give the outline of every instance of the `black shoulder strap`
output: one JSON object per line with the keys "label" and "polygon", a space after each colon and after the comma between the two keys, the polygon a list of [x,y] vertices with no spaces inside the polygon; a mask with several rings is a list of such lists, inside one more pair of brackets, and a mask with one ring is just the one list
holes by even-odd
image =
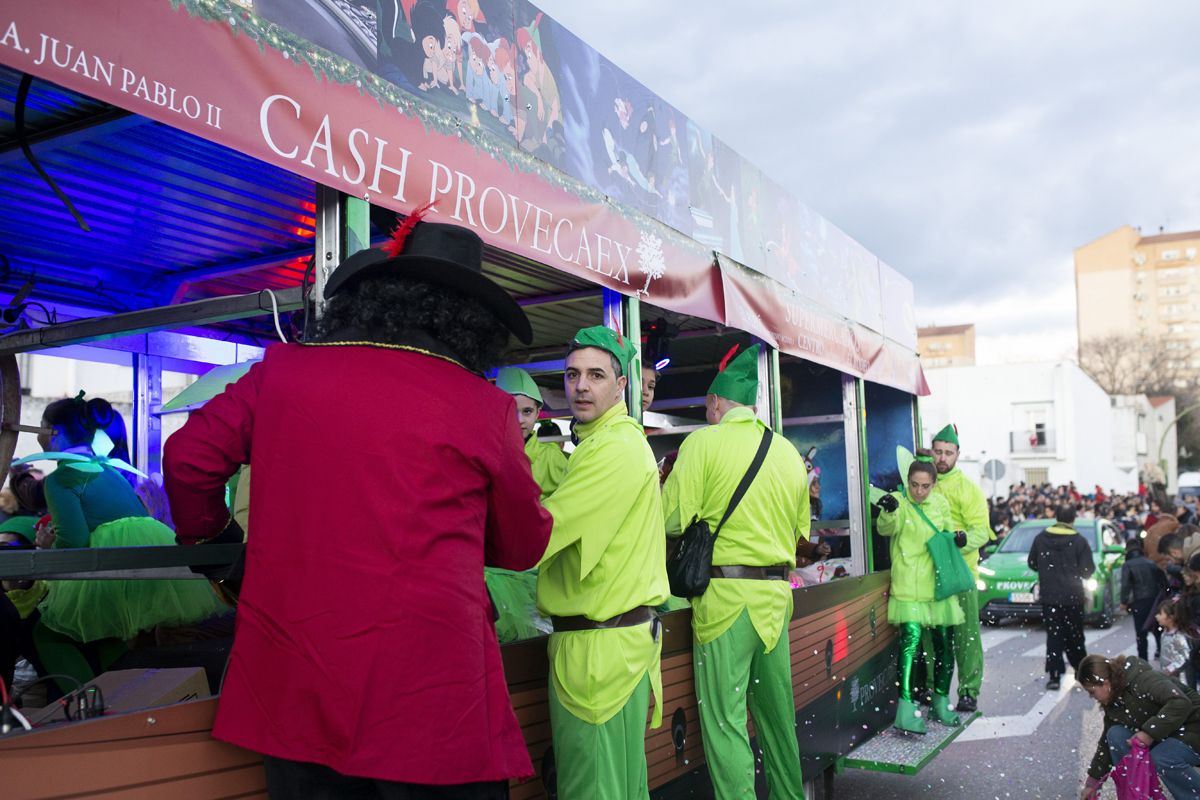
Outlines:
{"label": "black shoulder strap", "polygon": [[730,502],[722,518],[713,533],[715,537],[734,511],[745,494],[763,463],[770,445],[773,433],[768,426],[764,431],[761,441],[753,459],[744,476],[732,495]]}

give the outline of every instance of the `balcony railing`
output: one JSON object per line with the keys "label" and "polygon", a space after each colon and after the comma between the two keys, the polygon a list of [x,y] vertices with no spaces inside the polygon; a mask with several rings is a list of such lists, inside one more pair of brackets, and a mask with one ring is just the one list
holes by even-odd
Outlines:
{"label": "balcony railing", "polygon": [[1055,434],[1053,430],[1039,429],[1041,430],[1010,431],[1010,452],[1016,454],[1036,454],[1053,452],[1055,448]]}

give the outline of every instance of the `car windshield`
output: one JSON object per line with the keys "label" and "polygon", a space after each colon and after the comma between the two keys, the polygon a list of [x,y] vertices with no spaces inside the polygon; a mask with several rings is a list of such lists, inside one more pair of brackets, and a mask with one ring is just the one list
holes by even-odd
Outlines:
{"label": "car windshield", "polygon": [[[1052,524],[1048,519],[1044,521],[1023,522],[1014,527],[1002,541],[997,552],[1012,553],[1028,553],[1036,536]],[[1097,532],[1097,526],[1095,520],[1078,520],[1075,525],[1076,530],[1085,537],[1094,552],[1098,551]]]}

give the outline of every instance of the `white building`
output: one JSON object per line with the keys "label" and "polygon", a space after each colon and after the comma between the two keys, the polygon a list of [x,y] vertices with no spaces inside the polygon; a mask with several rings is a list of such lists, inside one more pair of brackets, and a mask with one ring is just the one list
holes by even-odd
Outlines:
{"label": "white building", "polygon": [[[1115,411],[1113,400],[1072,361],[940,368],[925,371],[932,395],[921,400],[922,426],[928,437],[950,421],[957,425],[962,446],[960,465],[972,477],[981,478],[983,463],[995,459],[1004,464],[1004,475],[993,485],[986,477],[980,481],[986,493],[1006,494],[1010,486],[1019,482],[1065,484],[1073,481],[1082,493],[1090,493],[1097,484],[1107,492],[1133,492],[1138,486],[1138,469],[1145,454],[1139,453],[1136,427],[1129,434],[1116,435],[1116,427],[1136,426],[1139,412]],[[1147,447],[1152,435],[1142,431]]]}
{"label": "white building", "polygon": [[1118,467],[1125,469],[1135,468],[1143,472],[1153,464],[1161,463],[1166,478],[1168,493],[1174,493],[1177,487],[1178,467],[1178,448],[1176,427],[1172,424],[1176,415],[1176,403],[1173,397],[1148,397],[1144,395],[1121,395],[1111,397],[1114,416],[1114,454]]}

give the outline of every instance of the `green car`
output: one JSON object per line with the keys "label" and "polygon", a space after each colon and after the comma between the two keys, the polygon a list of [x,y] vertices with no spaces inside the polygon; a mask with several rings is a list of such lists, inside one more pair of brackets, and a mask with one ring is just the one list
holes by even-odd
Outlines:
{"label": "green car", "polygon": [[[1052,524],[1053,520],[1040,519],[1018,523],[998,544],[989,547],[979,567],[980,617],[985,624],[994,625],[1004,618],[1041,619],[1042,607],[1038,599],[1037,576],[1028,566],[1028,555],[1035,537]],[[1116,608],[1120,601],[1120,568],[1124,560],[1123,538],[1115,525],[1107,520],[1076,520],[1075,529],[1085,537],[1092,549],[1096,567],[1095,573],[1086,581],[1087,599],[1085,607],[1086,621],[1103,629],[1111,626]]]}

